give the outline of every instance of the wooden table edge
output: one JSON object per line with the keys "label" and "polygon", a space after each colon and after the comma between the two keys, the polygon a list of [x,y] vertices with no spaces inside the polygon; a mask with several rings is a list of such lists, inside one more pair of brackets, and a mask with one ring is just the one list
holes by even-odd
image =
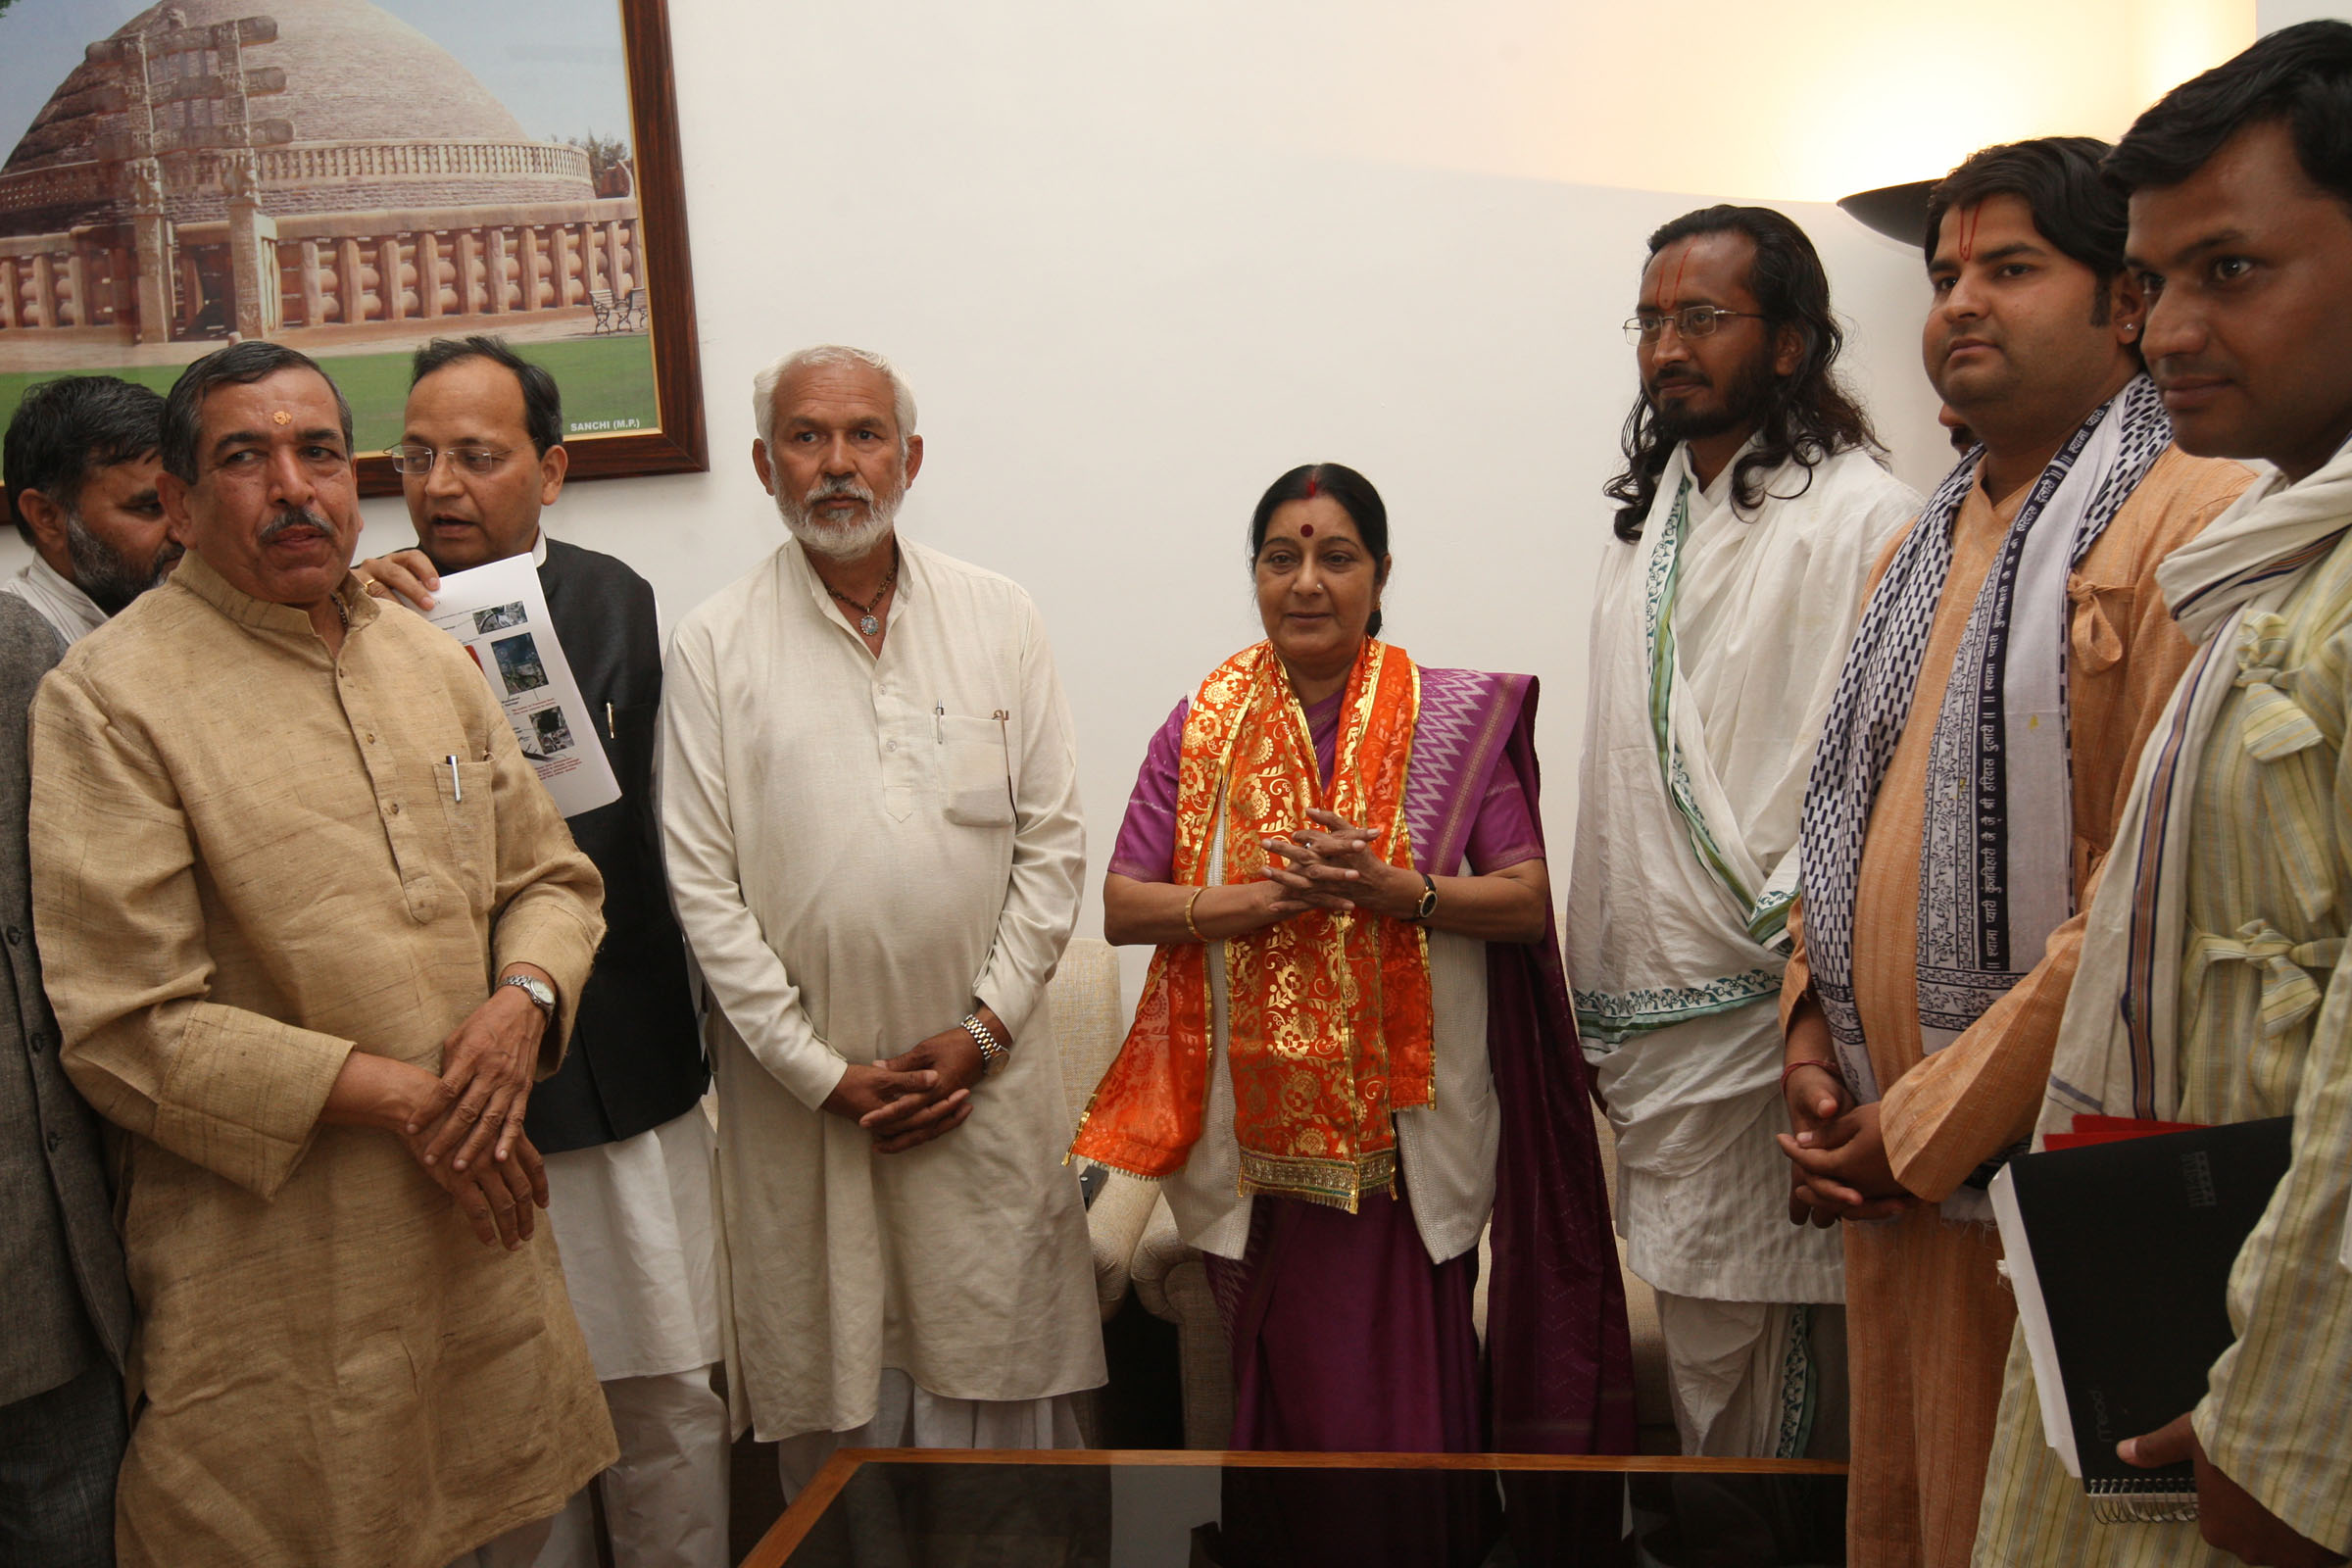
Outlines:
{"label": "wooden table edge", "polygon": [[1166,1468],[1413,1469],[1642,1474],[1690,1472],[1730,1475],[1843,1476],[1848,1466],[1836,1461],[1627,1455],[1342,1453],[1174,1449],[1084,1450],[902,1448],[838,1450],[741,1563],[740,1568],[781,1568],[859,1466],[866,1463],[918,1464],[995,1463],[1045,1466],[1143,1466]]}

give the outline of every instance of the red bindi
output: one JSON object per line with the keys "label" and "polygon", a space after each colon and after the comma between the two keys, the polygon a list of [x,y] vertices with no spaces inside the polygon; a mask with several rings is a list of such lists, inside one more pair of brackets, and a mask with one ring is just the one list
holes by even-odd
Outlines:
{"label": "red bindi", "polygon": [[1302,538],[1312,538],[1315,531],[1312,522],[1300,524],[1300,533]]}

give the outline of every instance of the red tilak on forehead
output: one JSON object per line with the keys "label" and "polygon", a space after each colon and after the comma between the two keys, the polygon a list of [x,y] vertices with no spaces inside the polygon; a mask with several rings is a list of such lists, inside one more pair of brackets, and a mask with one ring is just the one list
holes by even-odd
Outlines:
{"label": "red tilak on forehead", "polygon": [[1668,311],[1679,310],[1683,302],[1680,290],[1692,246],[1686,240],[1681,251],[1674,279],[1667,296],[1661,303],[1661,309]]}
{"label": "red tilak on forehead", "polygon": [[1300,524],[1300,533],[1302,538],[1312,538],[1315,531],[1313,523],[1309,522]]}
{"label": "red tilak on forehead", "polygon": [[1964,210],[1960,215],[1959,259],[1963,262],[1973,260],[1976,235],[1982,213],[1981,203]]}

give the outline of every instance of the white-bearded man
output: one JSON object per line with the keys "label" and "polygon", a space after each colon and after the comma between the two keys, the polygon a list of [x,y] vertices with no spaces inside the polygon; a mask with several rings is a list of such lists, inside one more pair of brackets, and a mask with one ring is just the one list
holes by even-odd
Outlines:
{"label": "white-bearded man", "polygon": [[899,536],[895,514],[923,459],[912,397],[887,362],[863,351],[821,347],[787,357],[756,378],[754,466],[791,534],[764,564],[698,609],[677,630],[664,674],[662,790],[669,875],[679,916],[713,1004],[710,1026],[720,1113],[720,1207],[743,1389],[756,1434],[778,1446],[787,1492],[804,1488],[834,1446],[1061,1447],[1079,1443],[1072,1397],[1105,1376],[1082,1201],[1061,1156],[1069,1134],[1044,991],[1076,920],[1084,855],[1071,726],[1040,616],[1017,585]]}

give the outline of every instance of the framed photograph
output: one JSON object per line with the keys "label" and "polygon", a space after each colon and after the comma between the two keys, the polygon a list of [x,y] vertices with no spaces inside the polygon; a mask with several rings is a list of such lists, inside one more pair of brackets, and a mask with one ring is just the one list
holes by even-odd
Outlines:
{"label": "framed photograph", "polygon": [[317,358],[353,403],[364,494],[396,493],[400,481],[381,453],[399,440],[411,355],[431,337],[497,333],[558,378],[574,479],[703,469],[709,467],[665,0],[0,0],[0,424],[31,384],[66,373],[110,372],[166,389],[187,363],[234,339],[265,336]]}

